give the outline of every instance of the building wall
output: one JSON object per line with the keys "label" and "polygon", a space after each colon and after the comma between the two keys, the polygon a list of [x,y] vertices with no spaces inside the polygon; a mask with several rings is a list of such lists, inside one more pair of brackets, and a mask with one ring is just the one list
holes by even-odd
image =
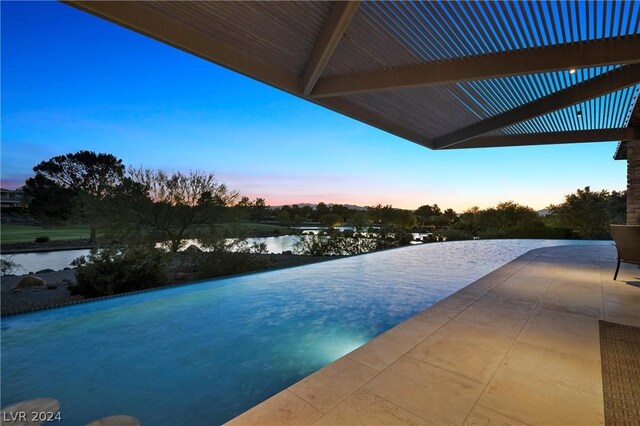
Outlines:
{"label": "building wall", "polygon": [[628,141],[627,148],[627,224],[634,225],[640,224],[640,141]]}

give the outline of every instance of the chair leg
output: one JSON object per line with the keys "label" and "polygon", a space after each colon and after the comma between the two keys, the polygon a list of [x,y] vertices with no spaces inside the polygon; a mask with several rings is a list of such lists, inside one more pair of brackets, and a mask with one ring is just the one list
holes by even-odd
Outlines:
{"label": "chair leg", "polygon": [[619,271],[620,265],[620,259],[618,259],[617,265],[613,280],[615,281],[617,277]]}

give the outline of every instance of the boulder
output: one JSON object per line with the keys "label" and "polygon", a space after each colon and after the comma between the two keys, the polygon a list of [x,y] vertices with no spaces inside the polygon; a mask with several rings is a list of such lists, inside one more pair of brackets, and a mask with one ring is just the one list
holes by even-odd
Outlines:
{"label": "boulder", "polygon": [[24,288],[37,287],[46,286],[47,284],[46,280],[35,276],[29,275],[23,277],[14,287],[14,289],[20,289]]}
{"label": "boulder", "polygon": [[178,272],[177,274],[176,272],[175,278],[177,281],[181,281],[186,279],[187,275],[186,273],[182,272]]}
{"label": "boulder", "polygon": [[190,245],[183,251],[186,253],[190,253],[188,254],[195,253],[199,253],[203,251],[198,247],[195,245]]}

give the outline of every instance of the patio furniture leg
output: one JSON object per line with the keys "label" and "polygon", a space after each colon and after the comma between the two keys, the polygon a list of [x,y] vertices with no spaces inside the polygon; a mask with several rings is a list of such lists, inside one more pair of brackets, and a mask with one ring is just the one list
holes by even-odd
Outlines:
{"label": "patio furniture leg", "polygon": [[617,277],[619,271],[620,265],[620,259],[618,259],[617,265],[613,280],[615,281]]}

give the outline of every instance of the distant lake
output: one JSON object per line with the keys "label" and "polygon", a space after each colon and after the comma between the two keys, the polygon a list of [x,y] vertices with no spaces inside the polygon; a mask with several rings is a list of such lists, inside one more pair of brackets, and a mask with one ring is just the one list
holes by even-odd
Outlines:
{"label": "distant lake", "polygon": [[[24,253],[0,256],[4,259],[10,258],[15,262],[21,266],[12,273],[20,275],[45,269],[61,270],[67,267],[71,267],[70,263],[75,259],[83,255],[88,255],[91,250],[85,249],[79,250],[70,250]],[[247,238],[246,241],[250,244],[258,244],[262,243],[266,244],[268,253],[280,254],[285,251],[292,251],[294,245],[299,239],[305,237],[298,235],[284,235],[279,236]],[[303,234],[319,234],[321,231],[329,229],[325,227],[304,227],[299,229],[303,229]],[[183,249],[192,244],[198,246],[198,240],[186,240]],[[424,234],[413,233],[414,239],[421,239]],[[342,231],[347,230],[354,230],[350,227],[338,227],[337,229]]]}

